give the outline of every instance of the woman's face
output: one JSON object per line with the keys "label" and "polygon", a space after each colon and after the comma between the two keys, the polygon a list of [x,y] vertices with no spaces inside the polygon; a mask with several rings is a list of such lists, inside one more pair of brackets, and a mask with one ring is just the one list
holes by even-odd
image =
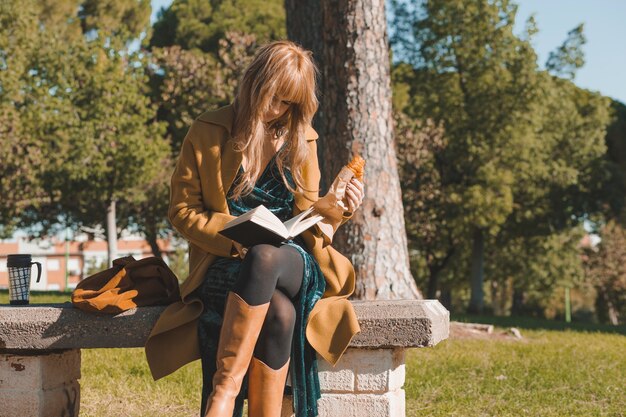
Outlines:
{"label": "woman's face", "polygon": [[269,110],[263,115],[262,120],[265,123],[269,123],[279,118],[284,115],[284,114],[292,103],[288,101],[277,95],[274,95],[270,104]]}

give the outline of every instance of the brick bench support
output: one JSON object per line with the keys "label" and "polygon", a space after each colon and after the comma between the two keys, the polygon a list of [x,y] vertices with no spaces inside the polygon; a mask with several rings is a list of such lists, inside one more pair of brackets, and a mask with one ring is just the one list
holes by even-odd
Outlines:
{"label": "brick bench support", "polygon": [[[405,393],[403,387],[405,379],[405,348],[370,349],[348,348],[338,365],[334,368],[318,356],[320,384],[322,396],[318,402],[319,416],[405,416]],[[292,410],[292,398],[289,396],[284,399],[282,417],[291,417],[295,416]]]}
{"label": "brick bench support", "polygon": [[46,351],[42,352],[11,354],[0,353],[0,416],[18,416],[22,417],[31,416],[78,416],[80,401],[80,393],[78,380],[80,376],[80,349],[75,349],[54,352]]}
{"label": "brick bench support", "polygon": [[[39,417],[78,416],[80,401],[80,348],[110,348],[143,347],[148,334],[164,307],[141,307],[114,316],[86,313],[74,308],[70,303],[60,304],[17,306],[0,305],[0,408],[3,417],[35,416]],[[322,395],[318,403],[320,417],[339,417],[361,415],[375,417],[405,417],[405,349],[432,346],[449,336],[449,313],[437,300],[395,300],[390,301],[352,301],[362,330],[353,340],[335,369],[318,355],[319,372]],[[283,403],[283,417],[293,417],[291,396],[286,396]],[[198,381],[198,394],[202,384]]]}

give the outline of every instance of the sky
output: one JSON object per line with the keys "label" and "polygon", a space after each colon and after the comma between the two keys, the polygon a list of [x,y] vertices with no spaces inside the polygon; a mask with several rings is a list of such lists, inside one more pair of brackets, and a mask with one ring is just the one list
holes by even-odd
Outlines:
{"label": "sky", "polygon": [[581,87],[600,92],[603,94],[626,103],[626,1],[622,0],[517,0],[519,6],[516,25],[521,33],[527,17],[534,13],[539,32],[534,36],[533,45],[538,55],[539,64],[543,67],[551,51],[560,46],[567,36],[567,32],[583,22],[587,43],[582,47],[585,54],[585,65],[576,73],[575,83]]}

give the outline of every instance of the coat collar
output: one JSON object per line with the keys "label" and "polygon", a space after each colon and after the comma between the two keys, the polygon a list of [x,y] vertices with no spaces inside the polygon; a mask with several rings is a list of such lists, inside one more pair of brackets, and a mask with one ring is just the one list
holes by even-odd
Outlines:
{"label": "coat collar", "polygon": [[[226,193],[229,189],[242,163],[242,153],[236,150],[234,146],[234,139],[231,135],[235,115],[232,102],[229,104],[215,110],[208,111],[200,115],[197,119],[205,122],[218,125],[224,127],[228,133],[228,138],[222,150],[222,154],[221,159],[222,163],[221,170],[222,183],[224,192],[224,198],[226,198]],[[303,193],[296,192],[294,195],[294,201],[299,210],[303,211],[311,205],[312,201],[304,197]],[[318,139],[319,136],[312,126],[308,126],[305,131],[305,137],[308,142]],[[294,212],[294,215],[298,213]]]}

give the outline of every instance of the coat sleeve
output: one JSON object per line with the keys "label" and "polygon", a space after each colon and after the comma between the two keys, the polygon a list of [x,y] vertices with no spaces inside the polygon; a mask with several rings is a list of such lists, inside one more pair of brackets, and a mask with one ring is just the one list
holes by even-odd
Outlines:
{"label": "coat sleeve", "polygon": [[[316,172],[315,178],[321,178],[319,163],[317,155],[317,140],[309,141],[310,147],[310,153],[311,169]],[[353,217],[354,212],[344,212],[340,226],[344,224]],[[312,229],[317,236],[325,237],[318,225],[316,224]],[[324,239],[323,247],[331,244],[330,240]],[[319,189],[319,181],[315,186]],[[316,200],[320,197],[318,192]]]}
{"label": "coat sleeve", "polygon": [[[198,122],[194,122],[183,141],[179,157],[171,179],[170,198],[168,217],[172,225],[185,239],[207,252],[223,257],[234,257],[232,240],[218,233],[226,223],[235,218],[235,216],[220,212],[207,209],[203,204],[202,191],[199,173],[197,153],[199,152],[194,146],[193,137],[199,134]],[[211,155],[200,155],[201,158],[209,158]]]}

